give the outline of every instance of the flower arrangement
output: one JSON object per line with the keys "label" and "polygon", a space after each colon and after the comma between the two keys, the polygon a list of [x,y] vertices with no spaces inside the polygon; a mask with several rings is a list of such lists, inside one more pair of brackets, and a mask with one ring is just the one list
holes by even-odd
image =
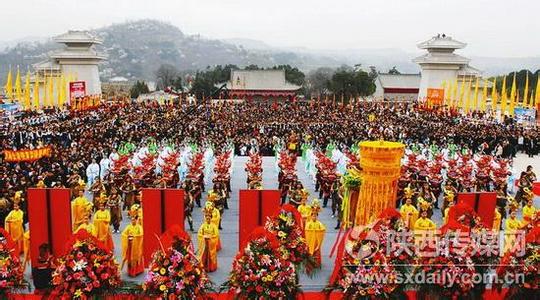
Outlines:
{"label": "flower arrangement", "polygon": [[[163,297],[165,299],[198,299],[204,296],[211,285],[210,281],[204,269],[194,253],[190,238],[186,233],[179,229],[174,233],[168,235],[170,236],[162,239],[162,248],[158,250],[153,254],[149,269],[142,287],[145,292],[150,295]],[[166,249],[163,244],[171,243]]]}
{"label": "flower arrangement", "polygon": [[100,295],[110,291],[119,286],[121,282],[120,278],[118,265],[114,259],[113,253],[109,250],[93,236],[85,230],[79,230],[70,240],[66,245],[66,254],[58,259],[58,263],[53,275],[52,283],[54,287],[53,293],[57,298],[80,299],[84,299],[96,295]]}
{"label": "flower arrangement", "polygon": [[[397,272],[387,259],[382,250],[377,250],[374,254],[362,260],[359,265],[351,266],[347,266],[348,271],[343,273],[343,276],[338,280],[337,284],[343,291],[345,299],[374,299],[389,298],[397,287],[396,278],[397,280]],[[376,247],[373,243],[366,243],[362,247]]]}
{"label": "flower arrangement", "polygon": [[303,230],[300,225],[301,223],[301,217],[299,213],[292,205],[286,204],[281,209],[278,214],[268,219],[265,224],[265,229],[270,233],[277,237],[282,258],[288,260],[298,268],[303,265],[309,273],[315,268],[316,264],[313,258],[309,253]]}
{"label": "flower arrangement", "polygon": [[2,228],[0,228],[0,295],[3,294],[12,289],[23,288],[25,283],[22,265],[18,255],[15,250],[16,246],[7,232]]}
{"label": "flower arrangement", "polygon": [[472,279],[476,272],[475,264],[472,259],[472,249],[470,241],[462,244],[456,245],[456,241],[460,238],[454,234],[457,232],[448,231],[438,242],[438,248],[439,252],[432,255],[422,256],[418,257],[418,264],[415,270],[415,274],[423,272],[427,281],[421,284],[418,290],[420,295],[437,295],[450,299],[454,297],[465,296],[470,295],[474,287]]}
{"label": "flower arrangement", "polygon": [[232,270],[229,277],[229,281],[222,285],[226,288],[238,298],[243,299],[294,299],[299,289],[297,282],[297,275],[295,266],[290,260],[282,258],[279,240],[272,234],[260,227],[254,230],[250,237],[246,246],[237,255],[233,262]]}
{"label": "flower arrangement", "polygon": [[[509,299],[526,298],[529,294],[533,295],[538,293],[538,289],[540,289],[540,227],[536,227],[529,232],[525,239],[525,246],[524,253],[517,252],[519,249],[507,252],[501,260],[500,267],[496,270],[498,277],[507,279],[511,278],[516,279],[508,283],[510,288]],[[524,279],[520,281],[518,275]]]}

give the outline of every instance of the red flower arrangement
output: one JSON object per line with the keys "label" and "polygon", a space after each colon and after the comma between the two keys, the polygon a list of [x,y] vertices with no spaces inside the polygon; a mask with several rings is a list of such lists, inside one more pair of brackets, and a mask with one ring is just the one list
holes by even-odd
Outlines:
{"label": "red flower arrangement", "polygon": [[25,281],[21,262],[17,253],[15,250],[16,246],[8,233],[2,228],[0,228],[0,294],[3,294],[11,290],[25,287]]}
{"label": "red flower arrangement", "polygon": [[162,249],[157,250],[153,255],[149,270],[146,276],[145,282],[142,286],[143,290],[150,295],[162,296],[165,299],[199,299],[204,296],[211,286],[210,281],[204,269],[194,253],[190,237],[176,225],[171,228],[161,239],[162,245]]}
{"label": "red flower arrangement", "polygon": [[473,248],[469,240],[464,243],[459,242],[459,246],[453,243],[460,240],[459,229],[454,232],[454,227],[441,231],[442,236],[438,243],[438,252],[431,255],[418,258],[418,265],[415,270],[415,274],[422,272],[425,276],[427,282],[419,283],[419,294],[430,294],[439,295],[450,299],[454,297],[470,295],[473,292],[474,284],[472,280],[477,272],[472,257]]}
{"label": "red flower arrangement", "polygon": [[100,295],[112,290],[120,285],[121,281],[120,278],[118,265],[114,259],[113,253],[109,250],[93,236],[83,229],[74,234],[66,245],[66,254],[58,259],[58,263],[56,269],[53,273],[53,277],[52,281],[54,288],[53,295],[59,298],[66,299],[86,299],[95,295]]}
{"label": "red flower arrangement", "polygon": [[290,260],[283,258],[280,249],[280,243],[276,237],[263,228],[260,227],[255,229],[248,239],[248,243],[237,255],[233,262],[233,266],[228,281],[223,286],[240,299],[294,299],[299,289],[297,282],[297,275],[295,267]]}
{"label": "red flower arrangement", "polygon": [[276,237],[280,245],[279,248],[282,258],[288,260],[298,268],[303,265],[308,273],[315,269],[316,263],[312,256],[309,253],[308,249],[302,228],[300,227],[301,217],[298,211],[292,206],[292,205],[284,204],[278,214],[268,219],[265,224],[265,229]]}
{"label": "red flower arrangement", "polygon": [[[515,296],[516,300],[519,297],[527,297],[529,293],[538,293],[538,289],[540,289],[540,227],[536,227],[527,234],[524,254],[517,252],[518,248],[505,254],[501,261],[500,267],[496,270],[499,278],[510,279],[515,279],[511,282],[508,282],[510,289],[510,294]],[[518,276],[522,276],[523,280],[519,280]]]}

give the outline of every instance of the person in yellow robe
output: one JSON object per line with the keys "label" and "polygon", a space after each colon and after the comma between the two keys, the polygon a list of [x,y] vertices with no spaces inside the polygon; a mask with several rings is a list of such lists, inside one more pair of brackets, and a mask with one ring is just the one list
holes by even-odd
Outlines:
{"label": "person in yellow robe", "polygon": [[420,217],[414,224],[415,245],[418,250],[419,255],[422,255],[423,252],[428,253],[431,251],[434,244],[436,225],[428,216],[428,210],[421,210]]}
{"label": "person in yellow robe", "polygon": [[320,207],[317,202],[312,204],[311,215],[305,226],[305,235],[306,241],[308,248],[309,254],[315,259],[318,268],[322,262],[321,255],[321,249],[325,234],[326,228],[324,224],[318,220],[318,216],[320,209]]}
{"label": "person in yellow robe", "polygon": [[532,197],[527,200],[527,204],[524,206],[522,210],[523,222],[527,224],[531,223],[535,218],[537,210],[535,206],[533,204],[533,199]]}
{"label": "person in yellow robe", "polygon": [[75,231],[74,233],[76,233],[81,230],[83,229],[87,231],[90,234],[94,236],[96,236],[96,229],[93,223],[90,222],[90,218],[87,214],[85,217],[84,215],[83,223],[79,225],[79,226]]}
{"label": "person in yellow robe", "polygon": [[[297,209],[300,214],[302,218],[302,225],[301,223],[302,228],[304,228],[308,218],[310,217],[311,213],[311,206],[306,203],[307,199],[308,198],[303,198],[301,199],[301,203],[297,208]],[[316,199],[312,200],[315,201],[315,200]]]}
{"label": "person in yellow robe", "polygon": [[129,276],[134,277],[144,272],[143,240],[143,228],[141,224],[139,224],[138,219],[139,219],[138,214],[131,214],[131,222],[123,231],[121,236],[122,240],[122,258],[121,271],[127,262],[128,274]]}
{"label": "person in yellow robe", "polygon": [[140,204],[133,204],[129,209],[128,213],[130,216],[133,215],[137,215],[138,217],[138,224],[142,225],[143,223],[143,215],[142,208]]}
{"label": "person in yellow robe", "polygon": [[[210,211],[212,215],[211,220],[212,224],[216,225],[219,231],[219,227],[221,216],[219,211],[220,210],[215,207],[214,202],[211,201],[211,198],[210,198],[206,201],[204,210],[207,211],[206,210]],[[218,237],[217,246],[217,251],[220,251],[222,248],[220,239]]]}
{"label": "person in yellow robe", "polygon": [[410,197],[406,197],[405,204],[404,204],[400,207],[400,211],[401,217],[407,229],[412,230],[417,219],[418,219],[419,213],[415,206],[412,204],[412,200]]}
{"label": "person in yellow robe", "polygon": [[496,206],[495,210],[493,224],[493,230],[498,232],[499,230],[500,232],[502,221],[502,214],[500,213],[498,208]]}
{"label": "person in yellow robe", "polygon": [[103,243],[109,250],[113,250],[114,246],[112,238],[112,234],[110,229],[110,225],[111,217],[109,210],[106,210],[105,207],[106,204],[101,196],[98,202],[99,209],[94,213],[93,223],[96,231],[96,235],[97,239]]}
{"label": "person in yellow robe", "polygon": [[454,206],[455,202],[453,200],[449,202],[448,202],[446,206],[448,206],[444,209],[443,216],[443,224],[447,224],[448,222],[448,217],[450,209]]}
{"label": "person in yellow robe", "polygon": [[219,238],[219,231],[217,226],[212,220],[213,215],[213,211],[211,207],[205,205],[204,212],[205,219],[198,232],[198,256],[199,260],[202,264],[207,272],[213,272],[217,270],[217,249]]}
{"label": "person in yellow robe", "polygon": [[524,235],[522,229],[527,225],[517,218],[517,206],[512,206],[510,212],[510,216],[506,219],[505,224],[505,236],[504,251],[506,252],[511,250],[515,247],[518,240],[518,235]]}
{"label": "person in yellow robe", "polygon": [[9,233],[13,241],[17,245],[16,251],[20,254],[24,249],[24,235],[23,222],[24,212],[20,208],[17,199],[13,204],[13,208],[10,212],[6,217],[4,226],[5,230]]}
{"label": "person in yellow robe", "polygon": [[88,216],[91,210],[91,203],[84,195],[84,190],[80,189],[78,192],[78,197],[75,198],[71,204],[73,223],[73,230],[77,230],[84,220],[85,216]]}

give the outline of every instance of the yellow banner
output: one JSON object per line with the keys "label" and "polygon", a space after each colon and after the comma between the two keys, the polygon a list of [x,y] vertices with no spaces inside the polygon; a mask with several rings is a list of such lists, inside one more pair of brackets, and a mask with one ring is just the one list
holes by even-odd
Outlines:
{"label": "yellow banner", "polygon": [[4,150],[5,160],[7,162],[15,162],[30,161],[34,161],[51,155],[51,146],[47,147],[30,150],[19,150],[15,151],[9,150]]}

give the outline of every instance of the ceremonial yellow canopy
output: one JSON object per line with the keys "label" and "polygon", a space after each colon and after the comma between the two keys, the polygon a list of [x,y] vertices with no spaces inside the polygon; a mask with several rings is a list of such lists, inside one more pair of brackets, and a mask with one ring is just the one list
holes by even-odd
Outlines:
{"label": "ceremonial yellow canopy", "polygon": [[401,165],[401,159],[404,154],[405,145],[401,143],[384,141],[367,141],[359,143],[360,149],[360,164],[362,168],[362,182],[358,204],[356,208],[355,221],[355,225],[365,225],[385,209],[389,207],[394,207],[397,195],[397,181],[400,175]]}

